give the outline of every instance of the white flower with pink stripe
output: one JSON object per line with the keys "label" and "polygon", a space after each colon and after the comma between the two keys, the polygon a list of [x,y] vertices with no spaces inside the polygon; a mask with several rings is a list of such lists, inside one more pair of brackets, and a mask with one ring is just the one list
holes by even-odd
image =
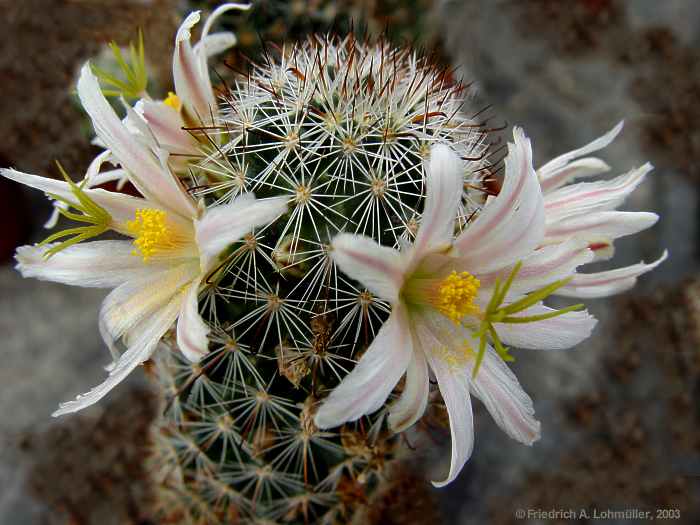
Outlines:
{"label": "white flower with pink stripe", "polygon": [[[59,213],[86,225],[53,234],[44,243],[18,248],[17,267],[23,276],[86,287],[115,288],[104,300],[100,313],[100,328],[105,342],[112,351],[114,362],[108,367],[109,376],[103,383],[73,401],[62,404],[55,416],[80,410],[96,403],[152,355],[159,341],[177,320],[177,346],[190,361],[198,361],[207,354],[209,328],[199,313],[199,295],[207,285],[207,279],[220,263],[219,257],[230,244],[238,240],[258,226],[269,223],[286,211],[286,197],[257,200],[250,194],[241,195],[228,204],[204,209],[191,196],[167,164],[167,152],[149,148],[137,140],[107,102],[89,65],[84,65],[76,89],[84,108],[90,117],[98,137],[107,147],[142,197],[136,197],[23,173],[9,169],[0,170],[3,176],[42,191],[63,204]],[[129,239],[82,242],[109,230],[121,234]],[[121,339],[126,350],[121,355],[114,344]]]}
{"label": "white flower with pink stripe", "polygon": [[[587,145],[557,157],[537,170],[544,197],[545,221],[546,225],[544,242],[548,244],[565,242],[574,238],[586,241],[595,254],[594,261],[610,259],[614,253],[613,244],[615,239],[640,232],[654,225],[659,218],[655,213],[615,211],[644,180],[646,176],[653,168],[649,163],[609,180],[590,182],[573,182],[607,173],[611,168],[602,160],[588,155],[609,145],[621,131],[624,123],[620,122],[610,131]],[[557,295],[585,298],[604,297],[623,292],[634,286],[639,276],[654,269],[667,258],[665,251],[659,259],[649,264],[642,263],[601,272],[576,274],[567,285],[557,291]]]}
{"label": "white flower with pink stripe", "polygon": [[431,372],[435,377],[448,410],[452,439],[451,465],[446,479],[434,485],[441,486],[453,481],[471,454],[473,443],[473,426],[470,394],[480,398],[504,432],[522,443],[531,444],[540,437],[540,423],[534,419],[533,403],[503,360],[512,359],[503,345],[556,350],[571,347],[590,335],[596,321],[578,305],[558,311],[544,306],[541,300],[566,284],[578,266],[593,261],[594,255],[585,241],[575,239],[544,246],[546,225],[544,200],[532,162],[530,142],[518,128],[514,131],[514,144],[509,144],[504,185],[498,196],[487,201],[482,211],[458,236],[454,236],[455,218],[462,193],[464,169],[461,159],[446,145],[434,146],[428,163],[424,211],[414,243],[401,251],[383,246],[364,236],[341,234],[333,239],[331,256],[340,270],[392,305],[392,313],[352,372],[325,398],[314,419],[320,428],[334,427],[380,409],[404,374],[406,386],[397,401],[389,406],[389,425],[396,433],[409,427],[421,417],[427,405]]}

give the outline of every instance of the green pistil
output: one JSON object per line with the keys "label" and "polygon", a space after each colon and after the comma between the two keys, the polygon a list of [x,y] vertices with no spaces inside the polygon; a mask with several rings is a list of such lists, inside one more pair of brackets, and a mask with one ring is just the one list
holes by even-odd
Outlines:
{"label": "green pistil", "polygon": [[485,311],[479,327],[475,334],[479,339],[479,348],[472,376],[475,378],[485,355],[487,339],[489,335],[497,353],[504,361],[515,361],[513,357],[502,343],[495,328],[493,323],[521,324],[541,321],[553,318],[571,312],[580,310],[584,308],[584,304],[578,304],[543,314],[528,316],[513,317],[513,315],[525,310],[547,298],[569,282],[571,278],[555,281],[535,291],[516,301],[505,306],[501,306],[517,274],[523,265],[520,260],[513,268],[502,286],[500,278],[496,279],[493,294]]}
{"label": "green pistil", "polygon": [[42,241],[39,245],[42,246],[66,237],[71,237],[60,242],[45,252],[44,257],[48,259],[55,254],[75,244],[100,235],[109,229],[111,221],[111,215],[103,208],[96,203],[85,193],[83,189],[72,181],[61,165],[57,162],[59,170],[70,187],[73,194],[77,200],[77,204],[59,196],[50,195],[56,200],[64,203],[81,213],[72,212],[68,209],[56,208],[62,216],[74,221],[87,224],[86,226],[79,226],[54,233]]}

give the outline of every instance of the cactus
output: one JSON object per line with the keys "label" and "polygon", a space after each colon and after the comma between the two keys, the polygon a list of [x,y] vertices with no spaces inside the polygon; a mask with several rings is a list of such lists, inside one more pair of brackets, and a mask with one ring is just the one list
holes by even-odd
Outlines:
{"label": "cactus", "polygon": [[258,198],[287,195],[291,204],[287,215],[234,244],[210,280],[212,286],[202,304],[213,330],[211,352],[202,362],[192,365],[171,349],[159,352],[153,370],[164,396],[163,415],[155,426],[152,468],[161,492],[163,519],[179,523],[336,523],[350,521],[365,501],[386,479],[386,466],[397,456],[400,442],[386,430],[385,409],[335,431],[319,431],[312,419],[318,401],[348,373],[387,316],[388,305],[337,272],[328,255],[330,238],[339,231],[359,232],[395,248],[410,241],[421,216],[425,160],[433,143],[446,141],[465,158],[465,195],[457,222],[463,225],[481,202],[481,183],[490,169],[484,125],[463,114],[466,88],[408,49],[395,49],[381,41],[376,43],[329,36],[308,38],[304,43],[283,47],[227,88],[220,107],[220,121],[215,127],[192,130],[202,145],[202,156],[189,167],[198,176],[197,195],[211,203],[226,203],[242,192],[254,192]]}

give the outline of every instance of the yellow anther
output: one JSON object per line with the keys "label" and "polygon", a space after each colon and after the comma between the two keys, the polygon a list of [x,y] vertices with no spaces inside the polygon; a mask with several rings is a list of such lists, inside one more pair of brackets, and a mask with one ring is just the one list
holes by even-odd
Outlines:
{"label": "yellow anther", "polygon": [[170,248],[174,246],[173,236],[166,223],[166,212],[162,210],[152,209],[137,209],[134,220],[126,222],[128,232],[135,237],[133,243],[136,248],[132,253],[143,258],[144,262],[148,262],[155,253],[164,249]]}
{"label": "yellow anther", "polygon": [[182,106],[182,103],[179,97],[173,92],[169,92],[167,97],[164,101],[164,103],[179,112]]}
{"label": "yellow anther", "polygon": [[457,324],[460,324],[461,320],[465,315],[479,313],[479,307],[474,304],[480,285],[479,280],[469,273],[452,271],[440,284],[438,288],[435,305],[440,312]]}

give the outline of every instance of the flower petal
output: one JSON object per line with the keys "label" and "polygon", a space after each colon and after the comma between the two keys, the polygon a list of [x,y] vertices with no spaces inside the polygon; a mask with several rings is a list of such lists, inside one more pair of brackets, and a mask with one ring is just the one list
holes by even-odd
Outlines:
{"label": "flower petal", "polygon": [[183,104],[185,110],[191,117],[195,117],[201,122],[208,122],[217,112],[217,108],[207,64],[208,57],[220,53],[236,44],[236,37],[231,31],[208,35],[216,19],[226,12],[232,10],[249,10],[253,4],[225,3],[215,9],[205,22],[202,32],[200,41],[193,49],[190,41],[191,37],[191,29],[200,21],[200,11],[193,12],[184,20],[179,29],[176,36],[173,60],[173,74],[175,89]]}
{"label": "flower petal", "polygon": [[338,426],[348,421],[353,421],[380,408],[407,369],[412,355],[412,344],[409,323],[404,305],[398,304],[393,309],[389,318],[382,327],[368,349],[355,367],[330,394],[323,402],[316,414],[314,421],[318,427],[324,429]]}
{"label": "flower petal", "polygon": [[403,284],[405,268],[405,262],[398,251],[378,244],[370,238],[364,236],[348,234],[339,234],[332,240],[332,250],[330,255],[340,269],[351,278],[363,284],[367,289],[381,298],[395,304],[399,301],[399,292]]}
{"label": "flower petal", "polygon": [[[537,171],[544,191],[550,191],[564,184],[568,181],[570,176],[574,177],[579,175],[565,175],[566,171],[570,171],[574,166],[573,160],[577,159],[606,147],[615,139],[622,129],[625,121],[620,121],[615,127],[602,136],[582,147],[559,156],[540,167]],[[594,170],[596,166],[596,160],[599,164],[597,166],[607,172],[605,163],[597,159],[581,159],[587,161],[579,166],[584,172]]]}
{"label": "flower petal", "polygon": [[463,163],[457,154],[446,145],[440,144],[432,147],[426,178],[426,196],[424,208],[414,245],[414,254],[418,259],[425,253],[443,246],[448,246],[452,242],[457,211],[462,197],[463,175]]}
{"label": "flower petal", "polygon": [[114,350],[114,341],[120,338],[169,302],[187,286],[199,277],[199,269],[195,263],[187,263],[172,267],[157,266],[152,264],[146,265],[147,272],[137,275],[109,293],[102,303],[99,316],[100,331],[103,339],[112,352]]}
{"label": "flower petal", "polygon": [[561,296],[585,298],[596,298],[609,296],[626,291],[635,285],[638,277],[654,269],[668,257],[669,252],[665,251],[657,261],[649,264],[642,263],[612,270],[587,274],[578,274],[565,286],[557,290],[556,294]]}
{"label": "flower petal", "polygon": [[83,180],[83,189],[88,189],[95,188],[106,183],[116,181],[117,190],[120,191],[125,183],[129,180],[128,173],[122,168],[110,169],[105,171],[101,171],[104,164],[108,161],[116,167],[118,164],[110,150],[105,150],[94,158],[89,165]]}
{"label": "flower petal", "polygon": [[415,344],[420,346],[437,380],[439,388],[447,408],[449,418],[452,444],[450,469],[447,478],[441,482],[432,482],[435,487],[442,487],[455,479],[472,453],[474,440],[473,429],[473,418],[469,392],[470,368],[474,361],[471,357],[469,347],[474,348],[478,345],[469,331],[431,309],[426,309],[411,317],[411,325],[414,335]]}
{"label": "flower petal", "polygon": [[141,331],[132,343],[129,349],[121,356],[116,364],[112,367],[108,377],[105,381],[85,394],[79,395],[76,400],[64,403],[52,415],[56,417],[66,414],[76,412],[94,404],[100,400],[122,381],[140,364],[150,358],[158,343],[177,317],[181,302],[175,298],[144,324]]}
{"label": "flower petal", "polygon": [[[116,182],[117,191],[118,189],[119,191],[128,180],[128,174],[125,169],[118,168],[120,169],[114,169],[95,174],[94,176],[87,180],[85,188],[93,188],[111,182]],[[143,199],[139,199],[141,207],[148,204]]]}
{"label": "flower petal", "polygon": [[[115,230],[123,234],[123,223],[134,218],[134,214],[137,209],[151,206],[145,199],[99,189],[83,189],[84,193],[97,204],[110,214],[113,220],[111,226]],[[74,204],[79,203],[69,185],[64,181],[24,173],[10,169],[0,169],[0,174],[7,178],[41,191],[50,196],[54,195]]]}
{"label": "flower petal", "polygon": [[236,10],[247,11],[252,7],[252,3],[244,4],[228,2],[217,7],[210,15],[205,22],[202,32],[202,39],[207,38],[214,23],[221,15],[231,10]]}
{"label": "flower petal", "polygon": [[625,174],[610,180],[575,184],[553,191],[545,196],[545,209],[549,223],[569,217],[614,209],[622,203],[643,181],[647,173],[654,169],[650,163],[646,164]]}
{"label": "flower petal", "polygon": [[182,186],[179,180],[162,165],[156,156],[137,140],[118,117],[103,95],[97,79],[92,72],[88,63],[82,68],[77,88],[81,103],[91,119],[98,138],[112,151],[113,155],[129,173],[129,178],[143,196],[148,199],[176,212],[185,217],[195,217],[197,208]]}
{"label": "flower petal", "polygon": [[455,246],[461,259],[470,272],[485,272],[505,267],[517,261],[536,248],[542,241],[544,234],[544,217],[543,200],[538,179],[532,166],[532,154],[530,142],[520,128],[514,128],[515,144],[508,144],[509,152],[505,161],[506,169],[504,184],[498,196],[488,201],[480,214],[455,241]]}
{"label": "flower petal", "polygon": [[545,194],[569,183],[576,179],[593,177],[610,171],[610,166],[600,159],[592,157],[580,159],[571,162],[567,165],[552,173],[550,177],[544,179],[538,169],[542,190]]}
{"label": "flower petal", "polygon": [[100,172],[104,163],[111,161],[112,154],[110,150],[106,150],[96,156],[91,162],[86,171],[84,179],[89,189],[97,185],[91,183],[92,179],[97,176]]}
{"label": "flower petal", "polygon": [[442,487],[452,482],[457,476],[471,455],[474,443],[473,418],[469,392],[469,373],[464,369],[456,369],[426,349],[426,354],[430,367],[436,376],[437,382],[448,412],[451,436],[451,459],[449,472],[445,480],[439,482],[433,481],[432,484],[436,487]]}
{"label": "flower petal", "polygon": [[496,353],[493,349],[488,348],[476,376],[472,381],[470,387],[475,396],[481,400],[499,427],[510,437],[526,445],[531,445],[540,438],[540,423],[534,417],[534,407],[531,399],[522,388],[515,375]]}
{"label": "flower petal", "polygon": [[417,341],[413,340],[414,347],[411,359],[407,367],[404,389],[398,400],[389,407],[388,424],[392,431],[396,433],[402,432],[412,426],[424,413],[428,403],[429,385],[429,373],[426,359],[422,352],[415,346]]}
{"label": "flower petal", "polygon": [[126,114],[122,121],[125,127],[131,134],[135,138],[144,146],[158,156],[158,145],[154,135],[143,115],[143,110],[144,100],[142,99],[137,102],[134,107],[130,106],[123,98],[121,102]]}
{"label": "flower petal", "polygon": [[205,59],[219,54],[236,45],[237,41],[235,34],[231,32],[217,32],[219,33],[210,34],[203,38],[195,45],[193,49],[196,56],[203,56]]}
{"label": "flower petal", "polygon": [[[510,288],[510,293],[527,293],[560,279],[571,277],[578,267],[592,261],[595,255],[588,247],[587,240],[572,239],[559,244],[545,246],[533,252],[532,255],[522,260],[522,265]],[[491,296],[485,291],[493,286],[497,277],[505,278],[509,274],[512,266],[501,271],[475,275],[479,278],[484,293],[479,296],[487,303]]]}
{"label": "flower petal", "polygon": [[58,201],[53,201],[52,203],[53,209],[51,214],[45,223],[44,222],[43,228],[48,229],[52,229],[56,226],[61,215],[60,214],[59,210],[68,210],[68,205],[62,202]]}
{"label": "flower petal", "polygon": [[219,255],[232,243],[240,239],[256,227],[270,223],[286,211],[288,198],[280,197],[258,200],[251,194],[246,194],[238,197],[229,204],[221,205],[208,209],[200,220],[195,221],[196,239],[200,252],[202,268],[206,271],[211,269]]}
{"label": "flower petal", "polygon": [[177,32],[175,42],[175,47],[173,59],[173,76],[175,89],[182,102],[184,110],[192,117],[203,123],[210,122],[212,114],[216,114],[216,104],[205,58],[196,55],[191,45],[191,29],[200,21],[200,11],[195,11],[186,17]]}
{"label": "flower petal", "polygon": [[658,215],[654,213],[644,212],[603,211],[597,213],[585,214],[561,220],[547,225],[545,242],[560,242],[572,237],[585,239],[591,242],[603,239],[609,241],[625,236],[637,233],[653,226],[658,220]]}
{"label": "flower petal", "polygon": [[[565,313],[549,319],[526,323],[494,323],[494,327],[503,343],[510,346],[527,349],[559,350],[573,347],[589,337],[598,321],[586,311],[575,311]],[[525,317],[550,313],[556,311],[539,303],[519,313],[512,317]]]}
{"label": "flower petal", "polygon": [[103,288],[109,288],[117,286],[144,272],[144,264],[140,257],[132,256],[133,246],[129,241],[119,240],[105,240],[80,243],[70,246],[46,259],[43,255],[54,245],[37,246],[23,246],[18,248],[16,256],[17,263],[16,267],[24,277],[29,277],[76,286]]}
{"label": "flower petal", "polygon": [[143,101],[143,116],[160,147],[172,153],[180,155],[195,155],[199,153],[197,146],[197,141],[191,134],[184,130],[185,124],[180,114],[177,110],[161,101]]}
{"label": "flower petal", "polygon": [[177,341],[178,347],[185,357],[192,362],[199,362],[208,352],[208,336],[210,329],[204,321],[199,313],[199,293],[200,281],[196,280],[190,286],[182,305],[177,324]]}

